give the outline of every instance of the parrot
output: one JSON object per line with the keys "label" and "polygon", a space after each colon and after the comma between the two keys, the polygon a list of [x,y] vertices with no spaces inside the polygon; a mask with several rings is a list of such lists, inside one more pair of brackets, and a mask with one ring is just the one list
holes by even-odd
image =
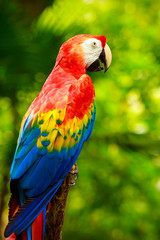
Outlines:
{"label": "parrot", "polygon": [[106,36],[101,35],[97,36],[88,34],[79,34],[64,42],[60,48],[54,67],[39,93],[28,109],[22,120],[20,131],[14,156],[10,171],[10,186],[11,196],[9,204],[9,222],[6,227],[4,235],[8,240],[20,239],[25,240],[43,240],[45,235],[45,223],[47,206],[63,182],[66,176],[70,171],[75,163],[82,149],[84,142],[90,138],[93,128],[95,120],[96,109],[95,100],[95,92],[92,80],[87,72],[107,71],[112,61],[112,54],[107,42]]}

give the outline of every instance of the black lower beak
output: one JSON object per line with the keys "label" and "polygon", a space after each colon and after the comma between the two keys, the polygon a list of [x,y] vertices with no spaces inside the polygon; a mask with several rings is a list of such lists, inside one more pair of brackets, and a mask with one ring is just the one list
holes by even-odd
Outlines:
{"label": "black lower beak", "polygon": [[[104,49],[103,49],[98,59],[93,62],[87,69],[87,71],[92,72],[102,71],[104,69],[105,71],[103,72],[106,72],[108,68],[107,69],[107,65],[105,53]],[[102,65],[101,67],[100,61],[104,64],[104,68]]]}
{"label": "black lower beak", "polygon": [[97,60],[92,63],[87,69],[87,71],[91,72],[95,72],[103,70],[103,66],[100,65],[100,62],[98,58]]}
{"label": "black lower beak", "polygon": [[100,61],[104,64],[104,72],[106,72],[108,70],[106,58],[105,54],[105,50],[103,49],[99,57]]}

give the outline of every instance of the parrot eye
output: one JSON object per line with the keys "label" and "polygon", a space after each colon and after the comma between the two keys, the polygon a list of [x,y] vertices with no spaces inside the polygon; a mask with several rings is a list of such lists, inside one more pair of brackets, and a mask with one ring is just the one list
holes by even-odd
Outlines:
{"label": "parrot eye", "polygon": [[97,43],[96,45],[96,42],[93,42],[92,45],[94,47],[96,47]]}

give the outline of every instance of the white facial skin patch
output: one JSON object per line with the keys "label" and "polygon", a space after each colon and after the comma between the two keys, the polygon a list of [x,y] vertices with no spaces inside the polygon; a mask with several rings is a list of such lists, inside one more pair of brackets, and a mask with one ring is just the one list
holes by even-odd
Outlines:
{"label": "white facial skin patch", "polygon": [[85,59],[86,67],[88,68],[92,63],[98,59],[101,53],[103,48],[102,47],[101,41],[94,38],[89,38],[91,39],[88,39],[82,43],[82,45],[85,55]]}

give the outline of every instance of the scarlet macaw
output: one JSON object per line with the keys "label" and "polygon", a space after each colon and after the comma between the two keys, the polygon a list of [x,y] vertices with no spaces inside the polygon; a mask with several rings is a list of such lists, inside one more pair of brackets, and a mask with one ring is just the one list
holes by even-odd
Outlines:
{"label": "scarlet macaw", "polygon": [[105,72],[110,65],[112,56],[110,49],[106,43],[106,36],[82,35],[77,35],[65,42],[61,47],[54,68],[42,88],[42,89],[27,111],[22,121],[18,142],[10,172],[10,186],[12,195],[10,201],[9,222],[5,230],[5,236],[9,239],[37,240],[44,239],[46,207],[62,183],[65,177],[71,169],[77,158],[82,148],[84,141],[88,140],[92,132],[95,119],[96,108],[95,105],[95,93],[92,81],[85,71],[101,71],[103,68],[100,63],[99,58],[104,65]]}

